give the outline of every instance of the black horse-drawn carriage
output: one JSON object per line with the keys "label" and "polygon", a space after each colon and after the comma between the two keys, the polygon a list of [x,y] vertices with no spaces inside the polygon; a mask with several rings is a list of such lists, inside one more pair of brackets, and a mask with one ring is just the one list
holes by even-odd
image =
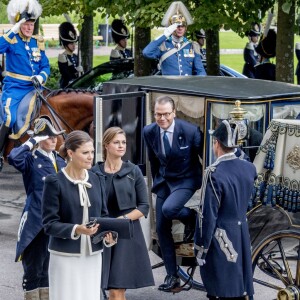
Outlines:
{"label": "black horse-drawn carriage", "polygon": [[[126,157],[140,166],[146,177],[149,188],[151,184],[151,178],[142,135],[142,127],[154,121],[152,100],[165,93],[176,101],[177,117],[187,120],[198,125],[204,133],[203,166],[207,166],[214,161],[210,131],[214,129],[222,119],[229,119],[239,125],[239,142],[244,151],[254,161],[259,175],[254,188],[253,199],[249,199],[249,209],[248,218],[253,251],[253,267],[255,282],[263,285],[270,290],[270,300],[278,294],[278,299],[300,299],[300,254],[299,250],[300,238],[299,222],[300,200],[300,120],[295,120],[300,114],[300,87],[289,84],[240,78],[210,77],[161,77],[154,76],[120,80],[104,83],[102,95],[95,97],[94,104],[95,137],[96,145],[96,160],[102,159],[101,142],[103,131],[110,126],[121,126],[126,131],[128,147]],[[181,224],[174,222],[173,235],[178,245],[177,254],[180,278],[188,280],[188,285],[203,290],[202,281],[190,278],[184,266],[195,266],[191,244],[186,245],[182,243],[183,229]],[[155,229],[155,199],[149,192],[151,205],[150,224],[144,231],[150,248],[159,253],[159,245]],[[190,207],[198,206],[197,192],[188,204]],[[195,278],[200,277],[193,267],[191,274],[195,274]]]}

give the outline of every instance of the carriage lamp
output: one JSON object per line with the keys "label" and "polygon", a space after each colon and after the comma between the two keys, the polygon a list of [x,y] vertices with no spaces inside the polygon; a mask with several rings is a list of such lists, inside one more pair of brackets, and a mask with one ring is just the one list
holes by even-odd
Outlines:
{"label": "carriage lamp", "polygon": [[231,115],[231,119],[229,121],[230,124],[236,124],[237,127],[238,125],[238,139],[237,144],[242,146],[245,141],[245,139],[248,139],[248,120],[244,118],[244,117],[247,112],[246,110],[241,107],[241,103],[240,99],[235,101],[235,105],[234,110],[228,113]]}

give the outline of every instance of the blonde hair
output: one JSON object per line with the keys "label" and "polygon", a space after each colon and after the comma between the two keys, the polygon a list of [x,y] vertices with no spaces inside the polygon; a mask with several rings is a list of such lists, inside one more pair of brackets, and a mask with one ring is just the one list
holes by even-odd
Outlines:
{"label": "blonde hair", "polygon": [[104,132],[102,141],[103,159],[105,161],[107,157],[107,153],[106,146],[107,145],[112,141],[117,134],[123,134],[126,138],[126,134],[125,132],[122,128],[118,127],[110,127]]}

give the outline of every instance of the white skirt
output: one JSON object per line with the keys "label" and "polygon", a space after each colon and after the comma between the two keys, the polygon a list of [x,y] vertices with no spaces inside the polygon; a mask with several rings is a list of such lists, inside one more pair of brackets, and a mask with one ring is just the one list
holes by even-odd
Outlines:
{"label": "white skirt", "polygon": [[85,299],[90,300],[99,300],[100,298],[101,275],[102,265],[102,253],[100,252],[93,255],[71,256],[67,256],[50,253],[49,272],[49,300],[81,300]]}

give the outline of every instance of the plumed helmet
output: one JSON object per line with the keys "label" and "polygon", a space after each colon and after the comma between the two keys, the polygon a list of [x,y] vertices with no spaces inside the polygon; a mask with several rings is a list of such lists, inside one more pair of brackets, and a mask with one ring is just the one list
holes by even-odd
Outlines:
{"label": "plumed helmet", "polygon": [[258,23],[254,22],[253,24],[252,22],[251,28],[250,30],[245,32],[245,35],[248,36],[252,37],[253,36],[259,36],[261,33],[261,27]]}
{"label": "plumed helmet", "polygon": [[206,38],[205,31],[202,29],[198,30],[197,30],[194,32],[197,39],[202,38]]}
{"label": "plumed helmet", "polygon": [[10,0],[7,7],[7,12],[10,23],[15,24],[20,20],[25,18],[26,21],[30,20],[35,22],[37,18],[39,18],[42,12],[42,8],[40,4],[37,0]]}
{"label": "plumed helmet", "polygon": [[238,135],[238,127],[234,124],[230,124],[227,120],[223,120],[222,122],[212,134],[212,136],[218,140],[223,145],[228,148],[234,148],[238,147],[237,143]]}
{"label": "plumed helmet", "polygon": [[276,32],[272,29],[271,28],[268,32],[267,36],[262,38],[259,43],[255,50],[260,55],[266,58],[271,58],[276,56],[276,36],[277,38]]}
{"label": "plumed helmet", "polygon": [[111,25],[111,32],[113,40],[117,43],[121,40],[126,38],[127,40],[130,36],[130,35],[129,31],[122,20],[118,19],[114,19]]}
{"label": "plumed helmet", "polygon": [[185,5],[180,1],[176,1],[171,4],[166,13],[163,19],[161,24],[166,27],[172,24],[177,23],[180,25],[185,26],[189,25],[193,23],[193,19]]}
{"label": "plumed helmet", "polygon": [[59,27],[59,39],[60,45],[66,46],[67,45],[78,41],[78,38],[77,33],[74,26],[69,22],[63,22]]}
{"label": "plumed helmet", "polygon": [[28,135],[33,136],[47,136],[45,135],[52,136],[57,136],[62,134],[66,131],[65,130],[57,131],[54,127],[52,121],[48,116],[44,115],[34,120],[34,129],[32,130],[27,131]]}

